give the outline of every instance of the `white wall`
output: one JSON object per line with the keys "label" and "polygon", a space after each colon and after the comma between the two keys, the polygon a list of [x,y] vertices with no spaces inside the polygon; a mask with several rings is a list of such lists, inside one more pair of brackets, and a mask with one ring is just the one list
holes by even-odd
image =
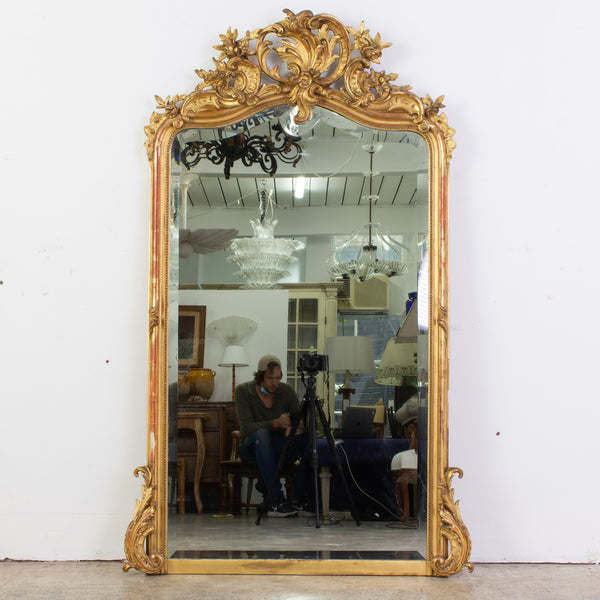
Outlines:
{"label": "white wall", "polygon": [[225,348],[225,341],[209,327],[212,322],[224,317],[237,316],[255,320],[258,324],[257,329],[245,337],[241,342],[245,349],[249,360],[248,367],[236,367],[236,385],[251,379],[256,370],[259,358],[266,354],[274,354],[281,359],[284,372],[287,353],[287,332],[289,293],[287,290],[239,290],[233,291],[211,290],[199,290],[195,291],[180,291],[180,305],[207,305],[206,322],[207,327],[204,360],[204,366],[215,371],[215,386],[211,401],[227,401],[232,399],[232,367],[218,367]]}
{"label": "white wall", "polygon": [[[596,391],[598,266],[598,122],[595,103],[600,86],[593,62],[599,54],[596,26],[600,10],[593,2],[481,2],[477,0],[385,3],[370,11],[362,1],[330,0],[312,10],[330,13],[356,28],[364,17],[368,28],[395,43],[382,58],[382,69],[399,73],[397,84],[411,84],[418,95],[446,95],[448,120],[457,132],[450,179],[450,319],[451,326],[450,463],[464,468],[465,478],[455,481],[455,493],[473,540],[473,561],[599,561],[600,527],[597,518],[600,402]],[[0,223],[0,470],[0,557],[39,559],[90,559],[123,557],[123,535],[142,487],[131,471],[145,462],[148,195],[149,191],[143,129],[154,108],[154,94],[164,96],[191,91],[198,81],[193,69],[211,67],[212,47],[231,24],[243,32],[281,19],[281,3],[230,1],[226,3],[145,0],[89,2],[32,0],[4,8],[0,161],[2,216]],[[294,1],[287,5],[296,12],[307,6]]]}

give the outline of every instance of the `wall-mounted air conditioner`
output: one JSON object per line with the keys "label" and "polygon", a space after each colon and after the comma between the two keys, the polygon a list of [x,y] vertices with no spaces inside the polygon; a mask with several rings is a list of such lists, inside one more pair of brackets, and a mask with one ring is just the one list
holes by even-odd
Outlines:
{"label": "wall-mounted air conditioner", "polygon": [[389,310],[389,278],[385,277],[377,276],[360,283],[353,278],[346,279],[344,289],[338,296],[338,309],[343,310]]}

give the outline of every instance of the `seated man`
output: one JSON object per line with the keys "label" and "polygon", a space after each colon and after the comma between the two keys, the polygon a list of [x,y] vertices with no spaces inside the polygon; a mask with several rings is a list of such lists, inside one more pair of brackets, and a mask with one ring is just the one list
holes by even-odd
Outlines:
{"label": "seated man", "polygon": [[[268,354],[260,358],[253,380],[237,386],[235,390],[235,406],[240,426],[240,457],[243,463],[259,467],[266,489],[259,490],[269,497],[264,498],[269,516],[286,517],[303,513],[301,505],[304,493],[304,465],[300,464],[296,479],[292,505],[285,502],[280,481],[276,476],[278,461],[286,445],[292,425],[292,420],[299,417],[299,402],[296,392],[290,385],[281,382],[282,375],[281,362],[276,356]],[[295,438],[291,440],[286,452],[286,462],[293,462],[302,456],[306,445],[306,435],[300,422]]]}

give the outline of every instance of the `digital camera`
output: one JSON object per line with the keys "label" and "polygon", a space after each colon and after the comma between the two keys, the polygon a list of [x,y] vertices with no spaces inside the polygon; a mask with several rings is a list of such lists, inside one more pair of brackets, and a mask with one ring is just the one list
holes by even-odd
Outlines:
{"label": "digital camera", "polygon": [[315,352],[309,352],[300,356],[298,362],[298,367],[299,371],[310,373],[316,373],[320,371],[327,371],[328,367],[328,359],[327,355],[319,355]]}

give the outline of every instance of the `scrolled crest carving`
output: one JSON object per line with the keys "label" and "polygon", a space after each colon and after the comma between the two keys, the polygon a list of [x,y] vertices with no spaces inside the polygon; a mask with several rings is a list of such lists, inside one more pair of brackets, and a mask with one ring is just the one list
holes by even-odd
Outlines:
{"label": "scrolled crest carving", "polygon": [[430,263],[439,283],[439,289],[430,288],[437,346],[434,382],[440,393],[433,395],[435,419],[431,420],[431,484],[428,499],[428,524],[431,535],[426,568],[428,574],[447,576],[473,567],[469,561],[471,546],[468,530],[463,524],[451,484],[454,475],[463,476],[459,469],[447,468],[447,421],[442,415],[446,413],[448,378],[447,246],[447,178],[442,162],[447,164],[456,145],[443,108],[444,96],[416,96],[408,85],[396,85],[397,75],[387,73],[377,67],[383,52],[391,44],[382,41],[379,33],[372,35],[362,22],[358,28],[347,27],[331,15],[285,10],[285,18],[274,24],[239,35],[237,29],[229,29],[214,47],[218,53],[211,70],[195,70],[201,81],[189,94],[155,96],[157,107],[145,129],[147,151],[153,174],[153,240],[151,269],[152,293],[148,321],[150,338],[149,413],[149,465],[163,459],[162,478],[155,488],[154,474],[149,467],[139,467],[134,474],[144,476],[143,492],[125,537],[126,571],[132,567],[147,573],[162,573],[171,570],[171,559],[166,557],[166,520],[168,511],[163,508],[166,498],[166,452],[159,456],[157,448],[166,448],[168,401],[166,378],[160,376],[160,369],[165,368],[168,333],[168,269],[169,265],[167,220],[172,180],[169,175],[173,141],[183,127],[217,129],[248,122],[275,107],[298,107],[294,117],[298,123],[309,121],[316,106],[334,112],[369,129],[420,132],[429,148],[432,245]]}
{"label": "scrolled crest carving", "polygon": [[143,486],[141,500],[136,501],[136,508],[133,519],[129,525],[125,537],[125,549],[126,561],[122,570],[127,571],[133,567],[148,574],[158,574],[163,571],[164,557],[159,553],[147,553],[146,547],[148,542],[148,538],[155,530],[155,505],[154,498],[156,485],[152,485],[152,473],[148,466],[142,466],[135,469],[133,474],[137,477],[141,473],[145,482]]}
{"label": "scrolled crest carving", "polygon": [[462,479],[462,471],[457,468],[447,468],[444,475],[443,481],[439,483],[440,493],[440,499],[438,507],[438,511],[442,524],[440,534],[447,541],[449,548],[447,557],[434,557],[433,562],[433,572],[439,576],[448,576],[457,573],[465,568],[472,573],[473,565],[468,561],[471,551],[471,543],[468,531],[461,518],[458,505],[459,501],[454,502],[454,491],[451,487],[451,480],[456,473]]}
{"label": "scrolled crest carving", "polygon": [[357,29],[345,26],[335,17],[306,10],[296,14],[286,8],[283,21],[249,32],[239,39],[237,28],[220,36],[221,43],[213,47],[220,53],[213,70],[195,70],[201,81],[191,94],[162,98],[156,96],[157,108],[165,112],[152,114],[150,126],[146,127],[148,157],[152,161],[152,152],[157,131],[165,120],[183,123],[206,111],[252,106],[264,101],[271,105],[288,104],[297,106],[296,122],[301,123],[310,119],[314,107],[328,101],[332,104],[367,109],[376,113],[390,112],[402,114],[405,119],[427,130],[434,123],[441,127],[449,153],[454,148],[453,130],[447,126],[445,115],[439,113],[443,96],[433,101],[428,97],[421,99],[411,92],[409,85],[400,86],[393,84],[398,76],[374,69],[372,64],[378,64],[383,50],[392,44],[382,41],[379,32],[373,36],[362,22]]}

